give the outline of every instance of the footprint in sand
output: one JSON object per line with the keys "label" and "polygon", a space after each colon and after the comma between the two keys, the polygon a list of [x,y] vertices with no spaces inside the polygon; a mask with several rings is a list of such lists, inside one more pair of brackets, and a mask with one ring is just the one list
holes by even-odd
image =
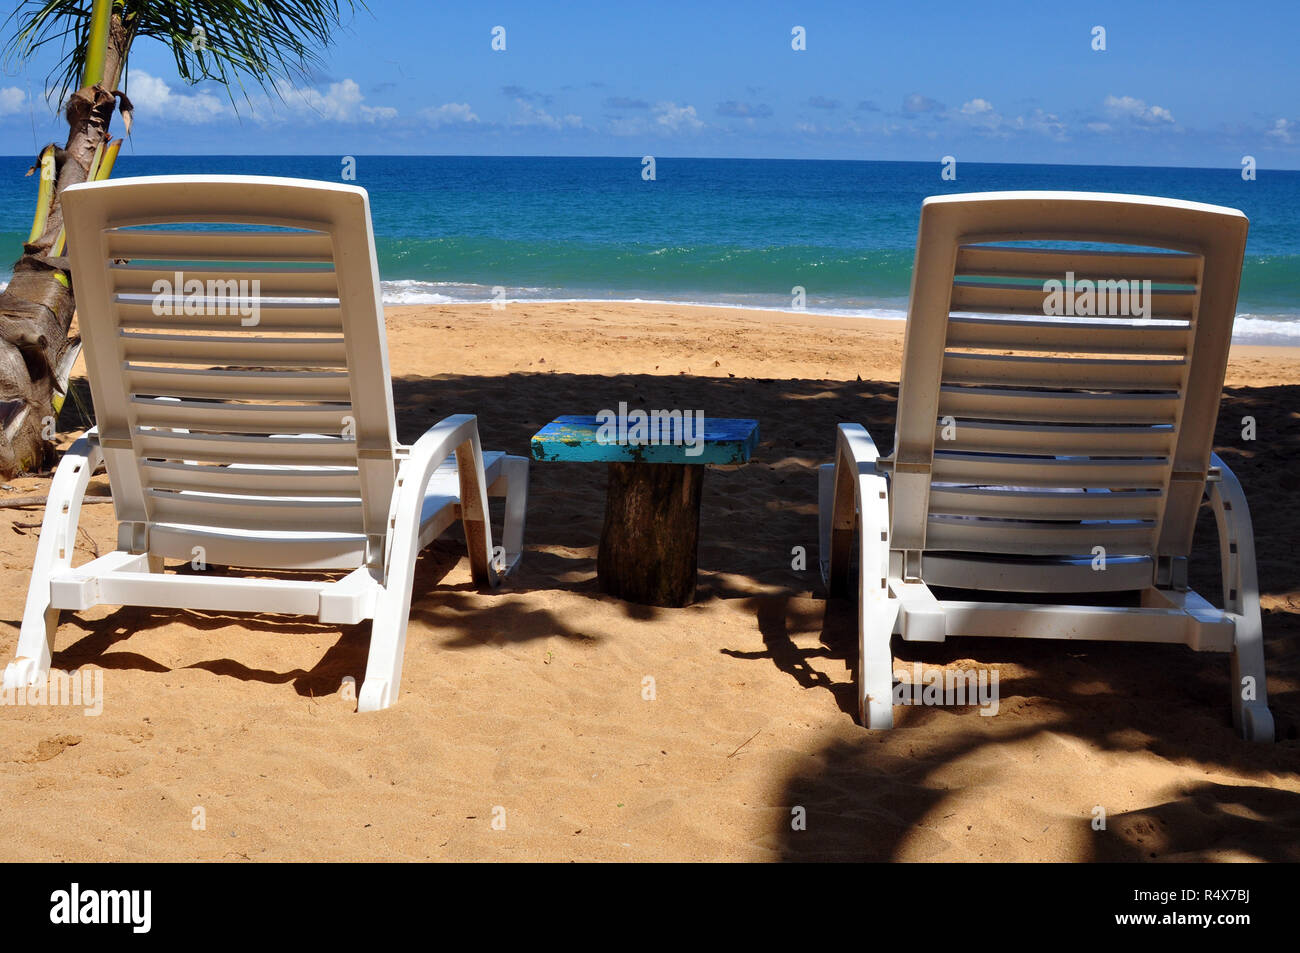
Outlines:
{"label": "footprint in sand", "polygon": [[79,744],[82,740],[81,736],[68,734],[64,734],[40,741],[33,756],[24,760],[28,763],[32,763],[50,760],[62,753],[67,748]]}

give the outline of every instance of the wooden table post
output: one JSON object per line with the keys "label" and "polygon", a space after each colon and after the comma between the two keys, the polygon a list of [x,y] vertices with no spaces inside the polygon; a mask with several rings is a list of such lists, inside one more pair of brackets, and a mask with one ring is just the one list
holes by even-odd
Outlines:
{"label": "wooden table post", "polygon": [[553,421],[531,438],[532,456],[537,461],[607,462],[609,475],[604,522],[596,568],[602,591],[636,603],[666,607],[686,606],[694,600],[698,565],[698,539],[703,477],[706,464],[737,464],[747,462],[758,441],[758,422],[742,419],[700,418],[689,443],[607,438],[611,429],[620,435],[633,432],[620,417],[616,428],[596,417],[564,416]]}
{"label": "wooden table post", "polygon": [[604,521],[598,556],[598,577],[602,591],[635,603],[678,608],[694,601],[698,560],[698,532],[704,467],[695,465],[611,462]]}

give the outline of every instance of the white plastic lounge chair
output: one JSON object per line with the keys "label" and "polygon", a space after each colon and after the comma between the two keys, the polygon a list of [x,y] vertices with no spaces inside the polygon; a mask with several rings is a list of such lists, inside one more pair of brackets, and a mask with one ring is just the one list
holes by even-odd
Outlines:
{"label": "white plastic lounge chair", "polygon": [[[5,668],[4,687],[31,684],[48,673],[59,612],[107,604],[308,615],[330,624],[374,623],[358,711],[382,710],[398,697],[416,554],[460,518],[476,583],[495,586],[521,555],[529,460],[481,450],[475,416],[447,416],[410,447],[397,443],[377,262],[366,191],[357,187],[289,179],[233,176],[166,176],[77,185],[62,193],[79,319],[97,424],[65,453],[51,485],[15,659]],[[71,568],[80,506],[89,478],[101,464],[107,468],[118,525],[118,550]],[[494,551],[487,496],[506,496],[503,547]],[[224,573],[213,567],[307,571],[271,579]],[[180,560],[203,572],[163,573],[164,560]]]}
{"label": "white plastic lounge chair", "polygon": [[[1237,210],[1160,198],[1067,192],[1011,192],[935,197],[923,203],[912,285],[893,454],[883,459],[863,426],[839,426],[835,462],[819,469],[821,568],[832,596],[847,591],[852,535],[860,536],[860,698],[862,723],[875,729],[893,727],[891,634],[932,643],[957,635],[1184,643],[1196,650],[1232,652],[1233,720],[1246,739],[1271,741],[1253,535],[1246,501],[1236,477],[1212,451],[1249,221]],[[1137,318],[1045,316],[1045,280],[1065,281],[1071,271],[1076,280],[1153,281],[1152,311]],[[1207,491],[1218,521],[1224,593],[1223,611],[1188,589],[1186,564],[1200,500]],[[990,601],[938,600],[930,586],[992,593],[1038,593],[1033,601],[991,594]],[[1132,608],[1115,605],[1117,593],[1129,593]]]}

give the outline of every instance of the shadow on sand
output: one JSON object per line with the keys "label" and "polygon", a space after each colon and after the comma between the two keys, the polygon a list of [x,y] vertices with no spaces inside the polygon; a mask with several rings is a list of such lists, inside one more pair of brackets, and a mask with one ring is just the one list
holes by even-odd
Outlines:
{"label": "shadow on sand", "polygon": [[[820,804],[816,823],[796,833],[782,822],[773,833],[784,859],[892,859],[950,793],[934,776],[953,761],[1047,732],[1111,751],[1142,747],[1169,761],[1258,777],[1257,786],[1230,786],[1208,781],[1186,788],[1175,800],[1109,820],[1110,837],[1093,839],[1094,860],[1148,860],[1226,852],[1272,860],[1300,859],[1300,795],[1267,787],[1269,773],[1300,774],[1300,591],[1294,567],[1300,528],[1300,416],[1300,387],[1229,388],[1221,405],[1216,450],[1238,474],[1251,503],[1259,555],[1272,706],[1282,742],[1269,748],[1234,743],[1229,717],[1227,659],[1175,647],[1093,643],[1074,645],[984,639],[925,646],[894,643],[899,661],[941,665],[963,659],[1016,671],[1000,683],[1002,706],[1043,706],[1053,714],[1025,729],[987,730],[973,710],[911,708],[891,734],[856,729],[815,753],[816,770],[784,778],[784,804]],[[394,380],[400,439],[411,441],[447,413],[477,412],[484,446],[527,455],[529,436],[555,416],[617,407],[701,409],[708,416],[757,417],[762,441],[750,465],[710,472],[705,482],[701,524],[700,599],[750,599],[766,651],[731,654],[774,666],[808,691],[828,691],[849,721],[855,716],[856,607],[852,599],[824,602],[816,573],[816,466],[831,459],[836,423],[866,424],[884,453],[891,447],[896,384],[870,381],[758,380],[712,377],[522,373],[493,378],[445,376]],[[586,638],[549,612],[527,608],[531,590],[562,589],[599,599],[593,573],[604,502],[605,468],[581,464],[534,463],[529,508],[536,526],[545,513],[546,537],[532,531],[522,568],[504,591],[519,594],[486,611],[469,611],[467,591],[438,585],[462,553],[454,538],[439,542],[421,558],[412,615],[437,628],[442,644],[453,650],[493,641],[555,637]],[[124,608],[100,621],[75,623],[85,634],[56,653],[55,664],[68,669],[84,663],[162,671],[167,667],[138,654],[104,651],[134,633],[175,620],[176,612]],[[364,625],[343,629],[337,642],[310,671],[261,672],[220,657],[197,665],[229,677],[291,683],[302,695],[335,692],[343,675],[362,668],[369,639]],[[1190,571],[1194,587],[1215,601],[1218,591],[1217,536],[1208,510],[1203,507]],[[277,633],[328,629],[302,620],[263,617],[250,624]],[[186,612],[185,621],[200,631],[220,629],[229,617]],[[1242,417],[1257,420],[1258,440],[1242,440]],[[630,605],[624,609],[634,619],[664,611]],[[817,648],[799,648],[793,634],[816,635]],[[794,568],[794,547],[804,547],[808,568]],[[63,426],[76,426],[75,402],[69,400]]]}

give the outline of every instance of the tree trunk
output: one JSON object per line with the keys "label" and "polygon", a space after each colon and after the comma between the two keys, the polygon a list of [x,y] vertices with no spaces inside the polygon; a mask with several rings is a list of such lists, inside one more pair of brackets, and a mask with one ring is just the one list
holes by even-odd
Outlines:
{"label": "tree trunk", "polygon": [[634,603],[677,608],[692,603],[695,595],[698,559],[698,528],[704,467],[695,465],[610,462],[604,525],[598,555],[598,574],[601,590]]}
{"label": "tree trunk", "polygon": [[64,224],[59,195],[65,187],[86,181],[97,149],[104,145],[116,102],[114,92],[132,37],[115,12],[112,19],[102,82],[79,90],[70,97],[65,112],[70,128],[65,148],[56,152],[55,188],[44,231],[35,241],[25,243],[22,257],[13,265],[13,278],[0,296],[0,443],[0,477],[10,477],[20,471],[39,468],[49,455],[55,430],[55,396],[63,385],[56,370],[63,364],[71,345],[69,332],[76,305],[66,259],[53,253]]}

